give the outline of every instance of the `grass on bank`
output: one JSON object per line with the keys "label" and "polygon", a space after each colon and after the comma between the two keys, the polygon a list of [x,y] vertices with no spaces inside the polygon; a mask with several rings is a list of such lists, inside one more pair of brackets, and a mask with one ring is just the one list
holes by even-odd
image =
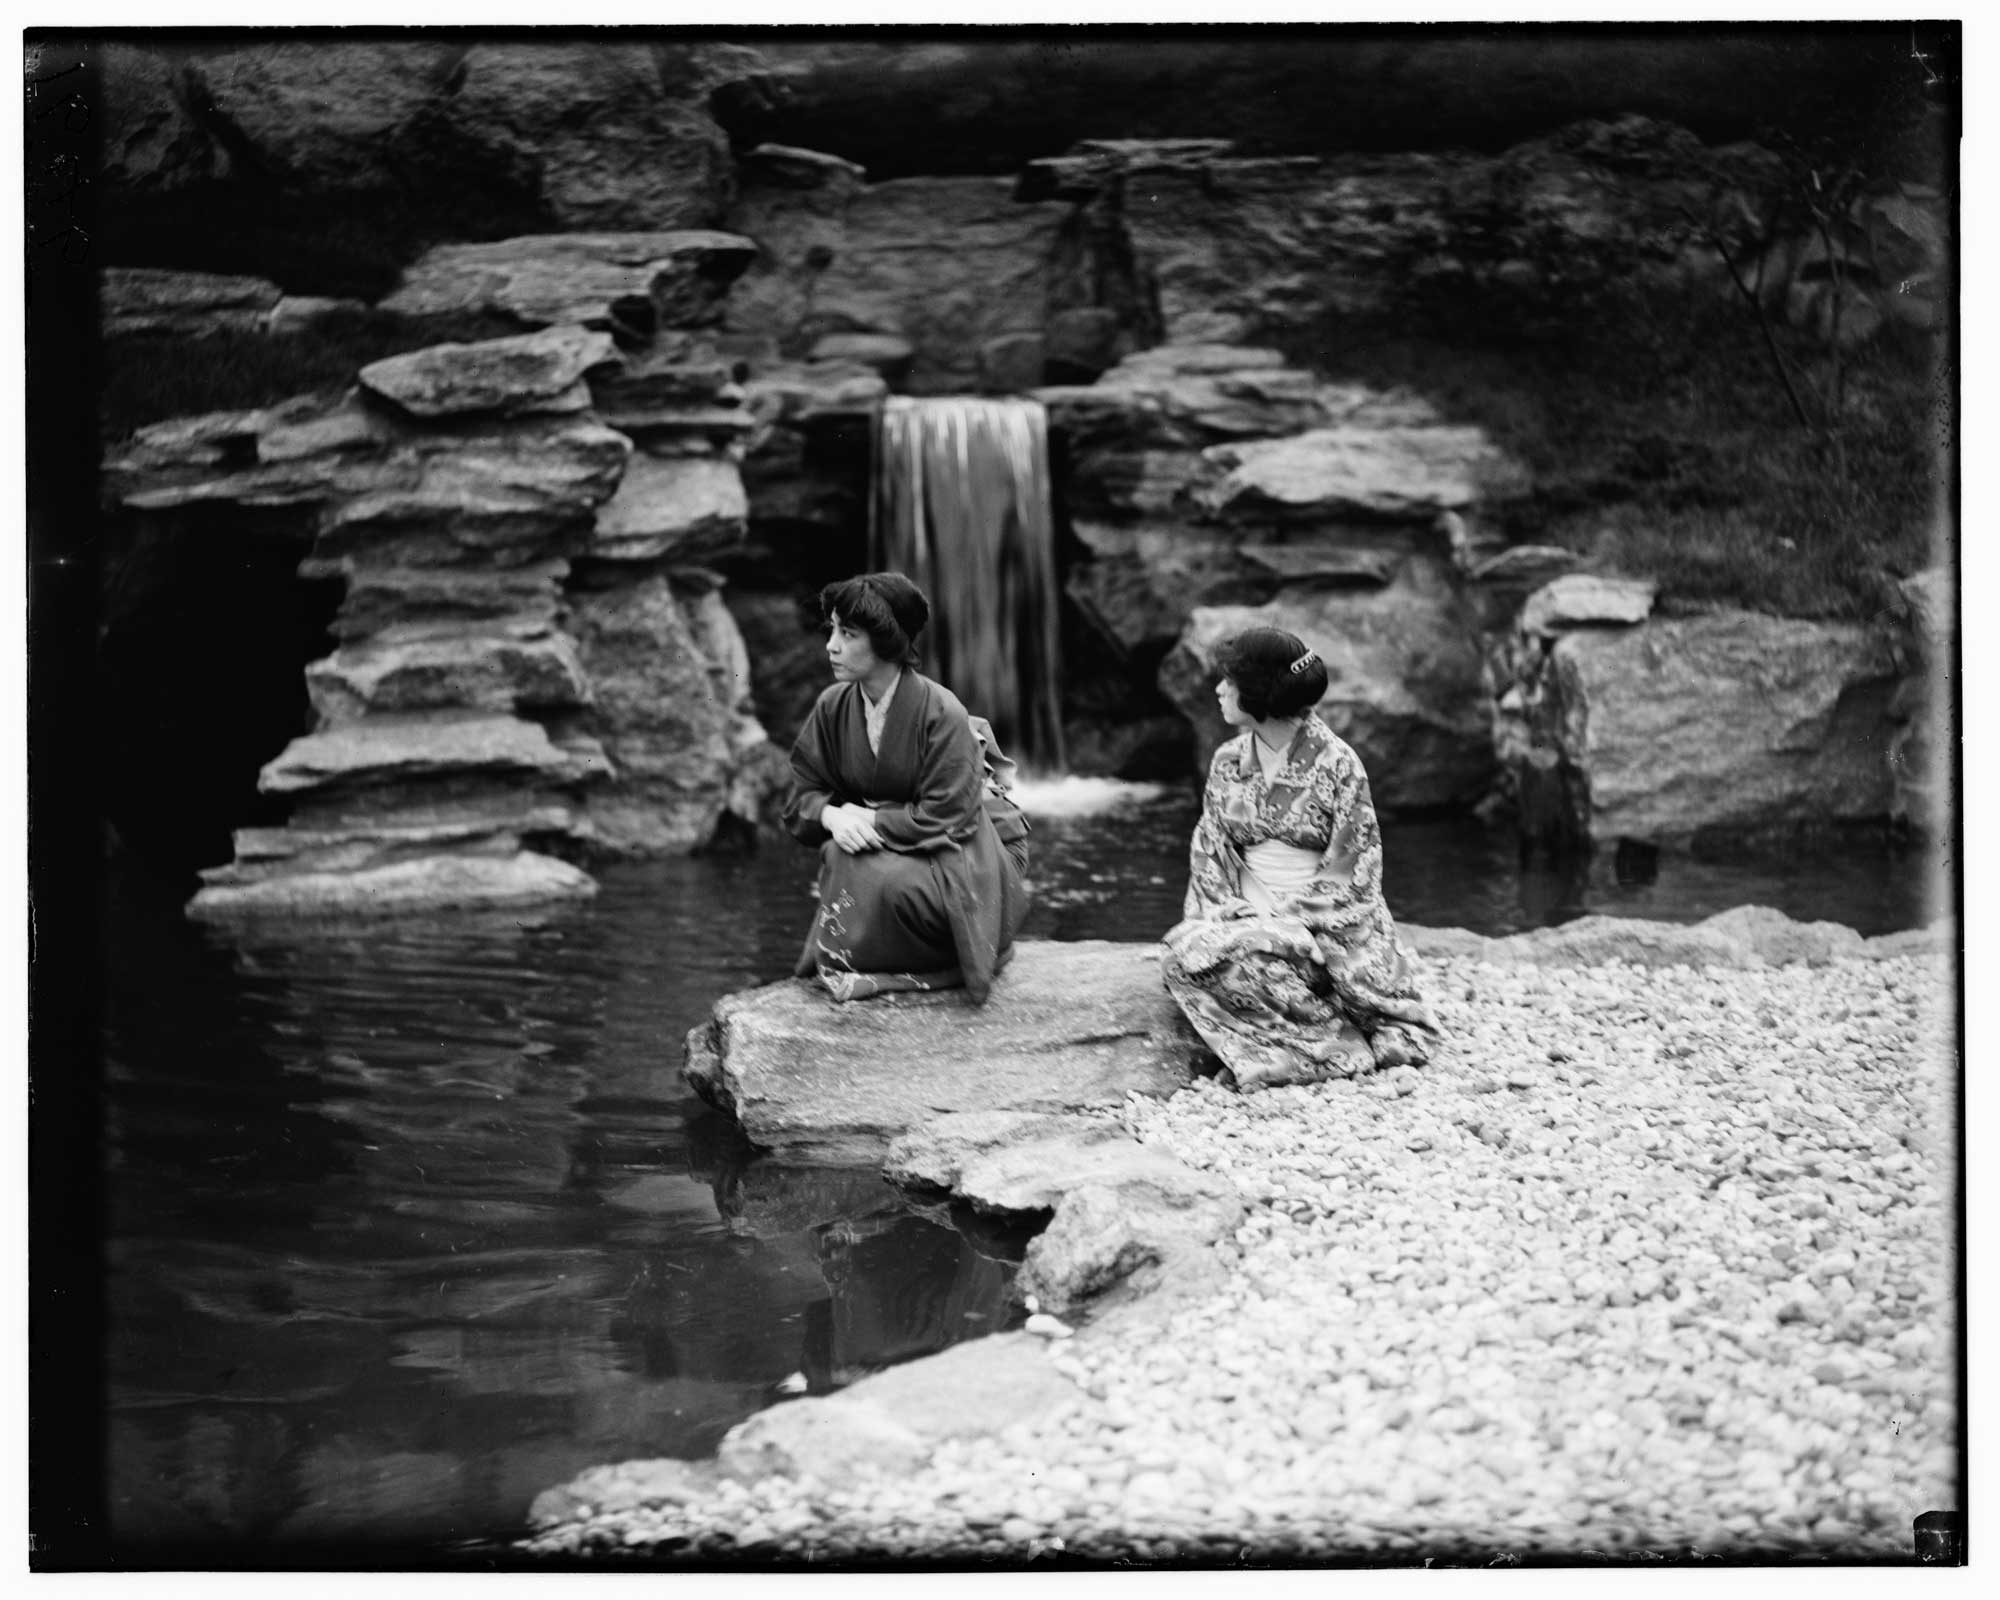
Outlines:
{"label": "grass on bank", "polygon": [[[1533,492],[1490,513],[1511,541],[1560,545],[1583,554],[1588,569],[1657,579],[1664,609],[1726,604],[1778,615],[1860,619],[1884,610],[1891,582],[1943,558],[1933,541],[1950,505],[1950,398],[1931,336],[1893,324],[1845,357],[1846,408],[1828,433],[1800,426],[1749,312],[1708,294],[1657,294],[1537,336],[1495,336],[1494,325],[1437,333],[1329,320],[1284,343],[1290,359],[1332,378],[1414,390],[1452,421],[1479,425],[1533,474]],[[1783,346],[1806,375],[1831,388],[1823,344],[1782,329]]]}

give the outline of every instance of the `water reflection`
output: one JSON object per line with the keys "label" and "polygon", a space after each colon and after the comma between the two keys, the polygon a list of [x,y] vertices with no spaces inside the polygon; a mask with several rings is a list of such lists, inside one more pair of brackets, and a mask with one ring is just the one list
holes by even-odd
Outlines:
{"label": "water reflection", "polygon": [[[637,1455],[701,1456],[799,1370],[817,1389],[1007,1323],[1010,1262],[875,1178],[864,1205],[845,1175],[765,1177],[730,1125],[686,1101],[678,1081],[682,1037],[721,992],[783,972],[809,906],[784,857],[757,867],[759,895],[730,894],[743,862],[676,863],[619,876],[598,905],[535,920],[479,918],[269,941],[204,937],[166,905],[123,902],[110,918],[108,1061],[113,1106],[109,1198],[111,1474],[114,1531],[127,1558],[264,1544],[273,1556],[319,1541],[402,1546],[512,1537],[534,1494],[591,1463]],[[713,909],[735,903],[748,913],[718,936]],[[817,1180],[813,1204],[775,1202]]]}
{"label": "water reflection", "polygon": [[[796,1373],[821,1392],[873,1369],[1009,1323],[1008,1280],[1026,1237],[861,1174],[788,1169],[753,1160],[730,1125],[687,1099],[678,1080],[683,1038],[722,993],[786,973],[810,913],[810,856],[780,848],[753,855],[617,868],[594,903],[531,917],[486,917],[267,938],[207,931],[183,921],[176,900],[127,883],[106,917],[110,1492],[124,1560],[278,1561],[313,1542],[440,1549],[513,1537],[533,1495],[590,1464],[636,1456],[700,1456]],[[1387,833],[1390,902],[1404,919],[1503,932],[1597,909],[1685,920],[1750,899],[1876,931],[1925,920],[1922,875],[1882,854],[1788,864],[1663,862],[1651,882],[1601,859],[1580,872],[1523,871],[1505,838],[1459,824],[1396,824]],[[1178,918],[1195,796],[1184,789],[1115,814],[1047,819],[1036,830],[1034,937],[1152,939]]]}

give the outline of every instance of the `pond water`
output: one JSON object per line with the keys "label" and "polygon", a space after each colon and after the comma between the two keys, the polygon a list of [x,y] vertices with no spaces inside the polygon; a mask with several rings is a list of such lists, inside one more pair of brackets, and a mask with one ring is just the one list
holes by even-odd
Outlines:
{"label": "pond water", "polygon": [[[114,1538],[124,1565],[262,1566],[409,1562],[413,1551],[472,1565],[519,1533],[532,1496],[589,1465],[637,1456],[706,1456],[730,1425],[789,1391],[824,1392],[870,1370],[1014,1323],[1008,1285],[1028,1233],[901,1195],[870,1175],[788,1170],[752,1159],[727,1123],[687,1097],[678,1077],[682,1038],[722,993],[786,973],[811,910],[809,853],[773,846],[756,853],[616,867],[594,903],[522,918],[481,916],[277,938],[207,932],[183,920],[176,899],[115,882],[106,927],[108,1486]],[[1598,911],[1687,921],[1748,900],[1877,932],[1927,921],[1926,874],[1908,858],[1868,849],[1791,864],[1664,862],[1654,883],[1621,885],[1605,861],[1580,874],[1522,870],[1507,839],[1458,822],[1393,825],[1385,832],[1390,903],[1404,920],[1505,932]],[[1031,937],[1152,939],[1177,919],[1194,794],[1173,788],[1138,803],[1039,823]]]}

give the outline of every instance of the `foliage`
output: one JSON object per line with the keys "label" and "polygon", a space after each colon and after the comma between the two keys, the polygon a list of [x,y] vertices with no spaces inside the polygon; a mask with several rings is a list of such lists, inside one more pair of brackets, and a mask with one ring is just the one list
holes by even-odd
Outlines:
{"label": "foliage", "polygon": [[[1935,349],[1926,335],[1893,325],[1847,358],[1846,471],[1833,471],[1817,434],[1799,428],[1754,323],[1710,288],[1630,284],[1560,330],[1491,322],[1477,335],[1457,321],[1450,336],[1334,317],[1286,341],[1289,357],[1331,377],[1420,394],[1450,420],[1479,425],[1533,473],[1532,493],[1491,511],[1511,540],[1562,545],[1585,554],[1589,567],[1658,579],[1664,603],[1731,604],[1787,616],[1859,617],[1881,609],[1881,579],[1928,565],[1944,471]],[[1780,327],[1771,332],[1808,371],[1822,357],[1811,334]]]}

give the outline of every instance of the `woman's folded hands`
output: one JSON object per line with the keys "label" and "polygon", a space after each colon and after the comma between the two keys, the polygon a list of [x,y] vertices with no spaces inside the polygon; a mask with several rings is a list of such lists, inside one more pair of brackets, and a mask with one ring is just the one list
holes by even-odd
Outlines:
{"label": "woman's folded hands", "polygon": [[839,848],[846,853],[854,854],[882,848],[883,842],[877,829],[873,812],[869,807],[855,804],[837,804],[826,807],[821,816],[821,822]]}

